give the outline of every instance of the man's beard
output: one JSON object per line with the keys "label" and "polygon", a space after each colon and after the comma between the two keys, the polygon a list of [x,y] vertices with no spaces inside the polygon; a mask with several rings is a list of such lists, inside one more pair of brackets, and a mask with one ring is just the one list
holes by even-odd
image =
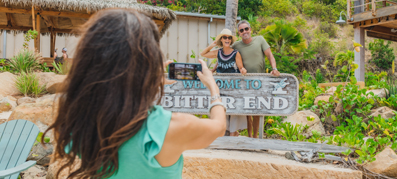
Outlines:
{"label": "man's beard", "polygon": [[242,39],[246,40],[250,38],[250,35],[248,34],[243,34],[242,37]]}

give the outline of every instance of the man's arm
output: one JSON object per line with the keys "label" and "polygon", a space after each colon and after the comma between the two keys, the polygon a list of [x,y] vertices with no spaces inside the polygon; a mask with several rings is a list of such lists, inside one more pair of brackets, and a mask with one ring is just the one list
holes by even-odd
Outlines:
{"label": "man's arm", "polygon": [[271,65],[273,69],[271,72],[272,75],[279,76],[280,74],[281,73],[277,70],[273,70],[277,68],[275,59],[272,53],[270,48],[267,48],[264,52],[265,56],[268,58]]}

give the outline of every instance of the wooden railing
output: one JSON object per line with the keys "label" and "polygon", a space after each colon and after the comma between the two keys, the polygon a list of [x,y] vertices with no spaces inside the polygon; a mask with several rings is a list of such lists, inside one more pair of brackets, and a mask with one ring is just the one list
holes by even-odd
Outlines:
{"label": "wooden railing", "polygon": [[[359,11],[360,13],[363,12],[370,11],[372,12],[372,16],[376,16],[376,10],[380,8],[385,7],[389,4],[393,5],[397,5],[397,2],[386,0],[365,0],[365,2],[364,4],[364,0],[347,0],[347,11],[348,21],[352,16],[356,8],[360,8],[364,7],[364,11]],[[355,7],[354,2],[362,2],[362,4],[356,5]],[[381,3],[383,4],[378,4]]]}

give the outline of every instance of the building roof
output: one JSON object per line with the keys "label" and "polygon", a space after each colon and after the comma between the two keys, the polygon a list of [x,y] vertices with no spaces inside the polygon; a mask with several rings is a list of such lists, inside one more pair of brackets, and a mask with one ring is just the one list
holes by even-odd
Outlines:
{"label": "building roof", "polygon": [[136,0],[0,0],[0,29],[5,30],[12,30],[18,32],[26,31],[32,28],[32,6],[35,6],[35,14],[41,15],[40,32],[44,33],[48,33],[50,28],[48,27],[54,27],[54,31],[59,34],[68,33],[72,33],[74,29],[85,23],[92,14],[102,9],[111,8],[125,8],[134,9],[140,12],[144,12],[152,16],[152,18],[158,26],[162,35],[170,25],[172,21],[176,19],[176,14],[167,8],[148,5],[137,3]]}

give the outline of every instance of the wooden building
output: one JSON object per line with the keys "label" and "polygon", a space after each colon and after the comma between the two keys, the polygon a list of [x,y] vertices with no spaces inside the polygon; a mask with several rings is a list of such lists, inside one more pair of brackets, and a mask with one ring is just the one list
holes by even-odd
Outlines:
{"label": "wooden building", "polygon": [[[347,0],[347,22],[354,26],[354,40],[361,44],[365,47],[365,32],[369,38],[370,37],[388,40],[393,41],[397,41],[397,1],[395,0]],[[359,52],[355,52],[355,62],[360,66],[356,71],[355,75],[358,81],[364,81],[365,77],[365,54],[363,49]]]}
{"label": "wooden building", "polygon": [[153,20],[157,25],[162,36],[170,25],[172,21],[176,19],[176,14],[172,11],[166,8],[153,6],[137,3],[136,0],[114,0],[110,1],[106,0],[47,0],[43,1],[25,0],[0,0],[0,30],[7,30],[8,32],[21,33],[33,29],[38,31],[39,33],[38,37],[34,40],[34,46],[40,53],[40,36],[46,34],[50,34],[50,52],[54,51],[57,35],[73,34],[75,29],[77,29],[88,20],[92,14],[99,10],[107,8],[123,8],[134,9],[140,12],[144,12],[150,15]]}

